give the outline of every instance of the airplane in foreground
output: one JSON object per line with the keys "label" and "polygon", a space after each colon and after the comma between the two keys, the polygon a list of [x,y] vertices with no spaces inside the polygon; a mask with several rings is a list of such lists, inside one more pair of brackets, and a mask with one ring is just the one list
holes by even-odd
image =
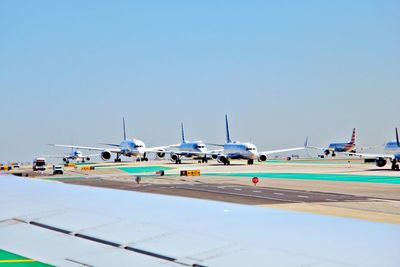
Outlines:
{"label": "airplane in foreground", "polygon": [[231,140],[228,121],[228,117],[229,116],[225,115],[226,137],[226,144],[209,144],[211,145],[220,147],[224,148],[219,152],[209,152],[212,156],[212,157],[225,165],[229,165],[231,160],[239,159],[246,160],[249,165],[253,164],[255,160],[262,161],[266,161],[268,155],[273,154],[284,152],[288,152],[293,151],[302,150],[306,148],[307,144],[306,143],[304,147],[300,147],[284,149],[258,152],[256,146],[249,142],[244,142],[246,143]]}
{"label": "airplane in foreground", "polygon": [[174,148],[179,150],[170,150],[165,152],[161,152],[157,153],[158,158],[162,158],[166,153],[170,154],[171,160],[177,164],[181,164],[181,158],[184,157],[193,159],[198,160],[199,163],[207,163],[210,158],[207,155],[207,149],[205,143],[202,141],[188,141],[185,139],[185,135],[183,123],[181,123],[181,129],[182,143],[174,145],[170,145],[169,147]]}
{"label": "airplane in foreground", "polygon": [[123,117],[123,141],[119,144],[106,143],[105,145],[110,146],[115,148],[99,147],[92,147],[71,145],[55,144],[50,144],[58,147],[67,147],[76,149],[80,149],[92,151],[100,151],[100,157],[105,161],[110,160],[112,153],[116,154],[116,159],[115,157],[114,162],[121,162],[121,156],[130,157],[136,157],[138,161],[148,161],[147,153],[153,153],[157,154],[162,157],[166,146],[160,147],[156,147],[146,148],[145,144],[142,140],[136,139],[128,139],[126,133],[125,120]]}
{"label": "airplane in foreground", "polygon": [[400,225],[329,216],[231,203],[104,188],[67,184],[53,181],[0,175],[0,253],[6,251],[32,259],[33,263],[41,267],[40,262],[54,266],[117,266],[122,267],[139,266],[143,267],[158,266],[180,267],[187,266],[205,267],[240,266],[262,267],[267,266],[291,267],[296,266],[351,266],[368,267],[379,266],[392,267],[399,266],[400,260],[399,246],[400,234]]}
{"label": "airplane in foreground", "polygon": [[395,128],[395,132],[396,140],[392,141],[389,141],[384,145],[384,149],[385,153],[383,154],[357,153],[352,153],[349,155],[353,155],[360,156],[366,158],[375,158],[375,162],[376,166],[381,167],[387,166],[386,165],[389,160],[391,163],[391,169],[399,171],[400,167],[399,168],[400,156],[400,144],[398,130],[399,129]]}
{"label": "airplane in foreground", "polygon": [[332,157],[335,157],[336,156],[336,152],[343,153],[350,152],[355,153],[356,151],[355,136],[356,138],[355,128],[353,128],[351,139],[349,142],[339,143],[333,143],[329,144],[327,148],[311,147],[310,146],[306,148],[311,148],[321,150],[325,151],[324,152],[325,156],[328,156],[330,153]]}

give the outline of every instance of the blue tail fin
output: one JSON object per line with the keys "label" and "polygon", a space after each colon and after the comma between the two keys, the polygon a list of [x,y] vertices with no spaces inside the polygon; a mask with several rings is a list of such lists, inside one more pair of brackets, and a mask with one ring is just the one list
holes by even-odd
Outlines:
{"label": "blue tail fin", "polygon": [[231,143],[233,141],[231,141],[229,129],[228,118],[227,114],[225,115],[226,127],[226,137],[227,143]]}
{"label": "blue tail fin", "polygon": [[125,120],[123,116],[123,132],[124,140],[126,140],[126,133]]}
{"label": "blue tail fin", "polygon": [[396,142],[398,147],[400,147],[400,144],[398,132],[397,126],[395,130],[396,134]]}
{"label": "blue tail fin", "polygon": [[182,122],[181,124],[181,131],[182,139],[182,143],[186,143],[184,131],[184,126]]}

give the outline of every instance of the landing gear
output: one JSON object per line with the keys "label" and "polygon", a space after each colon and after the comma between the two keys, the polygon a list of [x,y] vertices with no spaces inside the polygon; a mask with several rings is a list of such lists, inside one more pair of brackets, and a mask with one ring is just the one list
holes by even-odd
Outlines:
{"label": "landing gear", "polygon": [[69,164],[69,160],[65,160],[65,163],[68,164]]}
{"label": "landing gear", "polygon": [[224,165],[230,165],[230,161],[228,160],[227,159],[224,163]]}
{"label": "landing gear", "polygon": [[253,159],[250,159],[247,161],[248,165],[253,165],[254,161]]}
{"label": "landing gear", "polygon": [[333,157],[337,156],[336,155],[333,151],[331,156]]}
{"label": "landing gear", "polygon": [[114,162],[121,162],[120,155],[121,154],[117,153],[117,156],[114,160]]}
{"label": "landing gear", "polygon": [[391,169],[394,170],[399,171],[400,168],[397,160],[395,158],[394,160],[393,158],[392,163]]}
{"label": "landing gear", "polygon": [[175,164],[181,164],[182,163],[180,159],[178,159],[180,158],[176,159]]}

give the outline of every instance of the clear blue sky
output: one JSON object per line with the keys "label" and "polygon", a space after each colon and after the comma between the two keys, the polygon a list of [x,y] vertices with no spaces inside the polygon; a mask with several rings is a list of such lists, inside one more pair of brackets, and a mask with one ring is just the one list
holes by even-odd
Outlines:
{"label": "clear blue sky", "polygon": [[319,0],[293,1],[12,1],[0,2],[0,108],[2,125],[0,129],[0,161],[15,160],[30,160],[39,154],[54,154],[63,150],[47,147],[47,143],[71,143],[85,145],[97,145],[101,142],[119,142],[122,137],[121,117],[126,116],[129,136],[142,138],[148,146],[179,142],[179,124],[182,120],[186,126],[188,139],[200,139],[211,142],[224,142],[224,114],[229,113],[233,139],[244,141],[252,140],[260,150],[298,146],[308,134],[313,145],[324,145],[330,141],[347,141],[354,126],[358,129],[358,143],[370,145],[380,144],[394,137],[394,127],[399,126],[400,72],[400,1],[323,1]]}

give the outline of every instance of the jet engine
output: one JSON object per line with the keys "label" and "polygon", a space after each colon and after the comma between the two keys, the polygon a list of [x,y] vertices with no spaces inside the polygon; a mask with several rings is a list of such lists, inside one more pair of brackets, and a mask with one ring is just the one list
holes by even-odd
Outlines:
{"label": "jet engine", "polygon": [[101,155],[102,160],[106,161],[110,159],[111,157],[111,153],[109,151],[105,150],[103,152],[102,150],[100,157]]}
{"label": "jet engine", "polygon": [[179,158],[177,154],[172,153],[171,156],[171,160],[175,161],[179,159],[177,158]]}
{"label": "jet engine", "polygon": [[324,153],[327,157],[330,153],[330,152],[327,148],[324,152]]}
{"label": "jet engine", "polygon": [[223,163],[227,162],[227,157],[224,155],[218,155],[217,158],[218,162]]}
{"label": "jet engine", "polygon": [[266,161],[267,160],[267,156],[265,154],[261,154],[258,156],[258,160],[261,161]]}
{"label": "jet engine", "polygon": [[161,151],[156,153],[158,154],[156,154],[159,159],[164,158],[166,153],[165,152],[164,150],[159,150]]}
{"label": "jet engine", "polygon": [[387,161],[387,160],[381,157],[380,157],[376,159],[375,162],[376,166],[380,167],[384,167],[386,165]]}
{"label": "jet engine", "polygon": [[218,155],[214,154],[212,154],[212,157],[214,160],[218,158]]}

